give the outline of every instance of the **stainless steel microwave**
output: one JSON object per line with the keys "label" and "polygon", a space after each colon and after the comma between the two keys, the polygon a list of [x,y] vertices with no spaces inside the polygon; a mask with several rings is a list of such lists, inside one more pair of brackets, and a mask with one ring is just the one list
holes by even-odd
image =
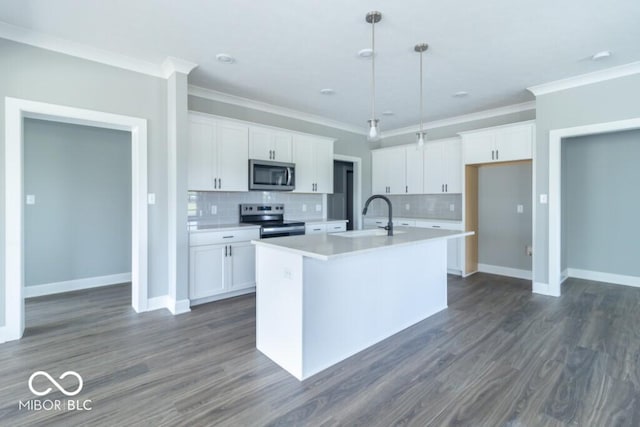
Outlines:
{"label": "stainless steel microwave", "polygon": [[249,162],[249,190],[268,191],[291,191],[295,189],[295,164],[289,163],[250,159]]}

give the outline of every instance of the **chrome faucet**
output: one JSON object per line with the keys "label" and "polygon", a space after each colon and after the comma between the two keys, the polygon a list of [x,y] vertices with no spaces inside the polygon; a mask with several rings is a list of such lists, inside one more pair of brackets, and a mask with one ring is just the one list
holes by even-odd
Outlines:
{"label": "chrome faucet", "polygon": [[392,205],[389,199],[382,195],[373,195],[367,199],[364,206],[362,213],[364,215],[366,215],[369,205],[371,201],[378,198],[383,200],[387,203],[388,207],[388,223],[386,227],[382,227],[387,231],[387,236],[393,236],[392,210]]}

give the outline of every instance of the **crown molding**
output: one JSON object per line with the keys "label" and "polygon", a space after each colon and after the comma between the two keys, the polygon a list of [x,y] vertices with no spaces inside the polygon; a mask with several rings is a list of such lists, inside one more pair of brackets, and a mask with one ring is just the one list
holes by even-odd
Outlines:
{"label": "crown molding", "polygon": [[163,77],[167,79],[174,73],[179,72],[177,73],[189,74],[192,70],[198,66],[198,64],[178,58],[169,56],[165,60],[162,64]]}
{"label": "crown molding", "polygon": [[538,96],[577,87],[610,80],[640,73],[640,61],[630,63],[589,73],[563,79],[542,84],[526,88],[537,97]]}
{"label": "crown molding", "polygon": [[[427,130],[465,123],[473,121],[497,117],[509,114],[532,110],[536,108],[535,100],[529,102],[521,103],[472,113],[424,123],[422,128]],[[419,124],[414,125],[384,132],[382,134],[382,138],[385,138],[414,133],[419,129]]]}
{"label": "crown molding", "polygon": [[168,57],[161,65],[79,43],[55,37],[36,31],[0,21],[0,38],[6,39],[44,49],[96,62],[143,74],[166,79],[174,71],[183,72],[187,74],[198,65],[175,57]]}
{"label": "crown molding", "polygon": [[264,102],[225,93],[189,84],[188,95],[211,100],[256,110],[288,117],[338,129],[366,136],[364,128],[316,115],[278,106]]}

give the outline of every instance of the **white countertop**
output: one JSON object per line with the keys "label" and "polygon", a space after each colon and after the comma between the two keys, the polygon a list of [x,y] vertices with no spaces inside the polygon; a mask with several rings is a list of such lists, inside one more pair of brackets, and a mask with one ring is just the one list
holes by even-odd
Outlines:
{"label": "white countertop", "polygon": [[189,221],[188,226],[188,231],[191,232],[221,231],[235,230],[239,229],[243,229],[260,228],[260,225],[250,224],[233,223],[231,224],[220,224],[208,222]]}
{"label": "white countertop", "polygon": [[304,222],[307,225],[323,224],[340,223],[345,223],[349,221],[345,219],[307,219],[305,220],[300,220],[300,222]]}
{"label": "white countertop", "polygon": [[344,237],[339,234],[362,232],[360,230],[342,233],[313,234],[256,240],[251,241],[256,245],[270,247],[325,261],[339,257],[357,254],[377,250],[394,246],[418,244],[427,240],[455,238],[474,234],[474,232],[469,232],[435,229],[404,227],[394,227],[394,236],[374,236]]}

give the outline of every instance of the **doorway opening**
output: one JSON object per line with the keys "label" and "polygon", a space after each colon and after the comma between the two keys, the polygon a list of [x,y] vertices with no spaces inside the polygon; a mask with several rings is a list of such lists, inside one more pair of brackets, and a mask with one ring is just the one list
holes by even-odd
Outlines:
{"label": "doorway opening", "polygon": [[4,323],[0,328],[0,342],[16,340],[23,336],[25,325],[25,301],[24,216],[26,197],[24,190],[24,120],[29,118],[125,131],[130,132],[131,151],[131,304],[137,312],[147,311],[148,280],[147,185],[147,125],[144,119],[58,105],[6,97],[5,102],[5,235],[4,258],[5,262],[4,281]]}
{"label": "doorway opening", "polygon": [[334,160],[334,165],[333,194],[328,194],[328,214],[331,219],[343,219],[347,220],[347,230],[354,230],[354,167],[353,162]]}

